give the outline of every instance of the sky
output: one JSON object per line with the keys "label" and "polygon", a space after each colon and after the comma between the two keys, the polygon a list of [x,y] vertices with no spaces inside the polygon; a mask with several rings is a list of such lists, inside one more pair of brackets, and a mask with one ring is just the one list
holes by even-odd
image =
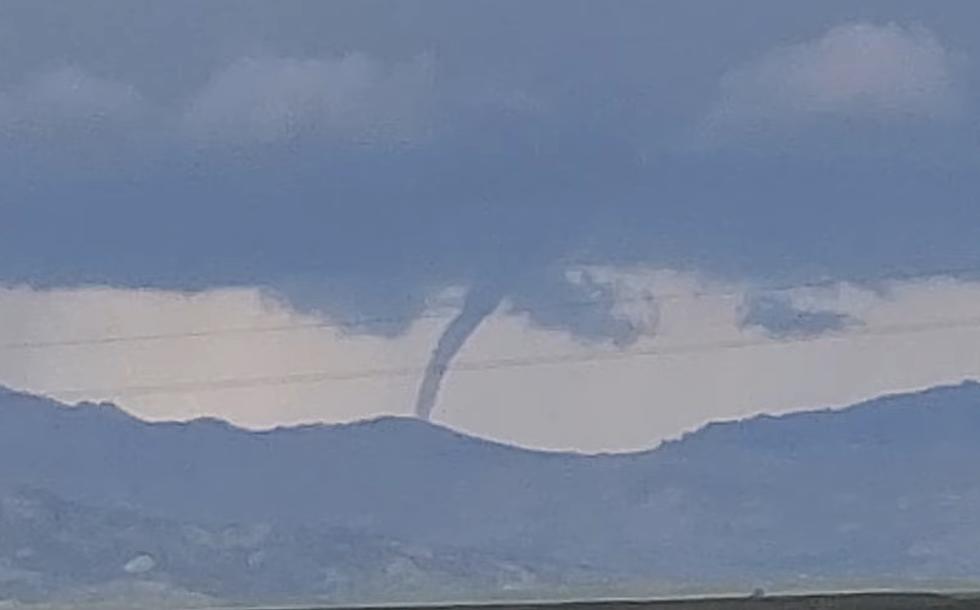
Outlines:
{"label": "sky", "polygon": [[[972,2],[691,2],[91,2],[8,2],[0,6],[0,312],[0,383],[70,399],[112,399],[139,416],[160,419],[213,415],[253,427],[409,413],[428,354],[467,293],[494,288],[502,304],[464,344],[432,414],[436,421],[474,434],[534,447],[603,451],[649,447],[712,419],[840,404],[869,396],[977,376],[980,359],[968,322],[977,302],[980,236],[977,76],[980,41],[971,27],[980,11]],[[907,331],[938,317],[968,325]],[[295,380],[307,373],[335,379]]]}

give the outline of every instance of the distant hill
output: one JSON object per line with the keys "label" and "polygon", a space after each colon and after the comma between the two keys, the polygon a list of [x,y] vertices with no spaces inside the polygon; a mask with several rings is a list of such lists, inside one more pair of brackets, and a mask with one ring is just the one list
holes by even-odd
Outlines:
{"label": "distant hill", "polygon": [[[39,598],[76,587],[160,583],[192,595],[242,599],[401,599],[425,590],[432,596],[514,594],[553,595],[583,587],[606,592],[750,591],[754,586],[800,589],[904,585],[975,585],[980,576],[980,384],[965,384],[885,397],[847,408],[712,424],[647,452],[596,456],[528,451],[469,437],[413,419],[387,418],[347,425],[326,425],[251,432],[214,420],[174,423],[144,423],[109,405],[82,404],[73,408],[38,397],[0,389],[0,527],[19,534],[15,545],[0,537],[0,599],[18,595]],[[17,505],[61,517],[32,528],[17,522]],[[123,567],[143,554],[152,568],[127,572]],[[24,548],[62,548],[44,556],[22,552]],[[263,533],[249,544],[234,542],[257,532]]]}
{"label": "distant hill", "polygon": [[67,502],[45,492],[25,489],[0,495],[0,599],[11,598],[27,603],[69,601],[141,603],[149,607],[215,605],[233,602],[305,603],[394,599],[461,599],[468,594],[487,596],[499,592],[556,587],[576,569],[542,562],[529,565],[484,552],[447,548],[427,548],[361,532],[340,529],[284,528],[261,524],[202,525],[148,518],[126,510],[99,509]]}

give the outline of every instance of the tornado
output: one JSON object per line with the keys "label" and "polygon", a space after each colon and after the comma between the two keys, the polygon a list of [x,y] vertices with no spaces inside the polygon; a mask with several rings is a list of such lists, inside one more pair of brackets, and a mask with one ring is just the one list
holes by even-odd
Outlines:
{"label": "tornado", "polygon": [[450,364],[462,347],[483,321],[496,310],[503,298],[502,290],[494,286],[483,285],[472,288],[466,295],[461,310],[448,324],[439,339],[426,366],[416,400],[415,411],[417,417],[428,420],[436,404],[442,382]]}

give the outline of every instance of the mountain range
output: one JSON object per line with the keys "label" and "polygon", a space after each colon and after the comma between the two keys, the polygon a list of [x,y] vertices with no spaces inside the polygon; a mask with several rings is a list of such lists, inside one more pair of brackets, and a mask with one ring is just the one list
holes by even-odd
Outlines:
{"label": "mountain range", "polygon": [[587,595],[656,595],[691,592],[897,587],[976,587],[980,573],[980,383],[967,383],[883,397],[853,406],[713,423],[642,453],[590,455],[531,451],[463,435],[416,419],[387,418],[342,425],[316,425],[251,432],[214,419],[156,423],[141,421],[110,404],[68,404],[0,388],[0,598],[19,603],[56,603],[60,600],[189,605],[224,603],[382,602]]}

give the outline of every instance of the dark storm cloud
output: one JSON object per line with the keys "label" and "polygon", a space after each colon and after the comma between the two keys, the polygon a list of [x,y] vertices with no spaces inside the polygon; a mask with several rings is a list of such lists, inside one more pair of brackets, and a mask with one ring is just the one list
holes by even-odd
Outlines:
{"label": "dark storm cloud", "polygon": [[[573,262],[650,263],[742,277],[812,278],[980,264],[976,126],[969,60],[946,74],[947,56],[974,57],[973,3],[949,3],[941,13],[918,3],[826,3],[788,7],[786,3],[500,3],[138,3],[72,4],[5,3],[0,9],[0,109],[3,179],[0,281],[50,285],[95,283],[192,289],[231,284],[262,284],[280,290],[302,307],[363,318],[416,316],[431,291],[451,284],[503,286],[516,306],[544,326],[571,328],[581,337],[630,335],[609,312],[544,309],[542,304],[585,297],[596,288],[568,285],[555,270]],[[831,69],[867,43],[878,51],[868,68],[899,69],[860,87]],[[772,90],[785,91],[787,66],[803,65],[813,76],[773,102]],[[764,138],[750,132],[761,100],[771,101]],[[722,122],[724,139],[699,143],[706,122]],[[880,108],[902,110],[879,121]],[[395,323],[377,332],[396,332],[405,326]],[[814,91],[830,95],[814,106]]]}

